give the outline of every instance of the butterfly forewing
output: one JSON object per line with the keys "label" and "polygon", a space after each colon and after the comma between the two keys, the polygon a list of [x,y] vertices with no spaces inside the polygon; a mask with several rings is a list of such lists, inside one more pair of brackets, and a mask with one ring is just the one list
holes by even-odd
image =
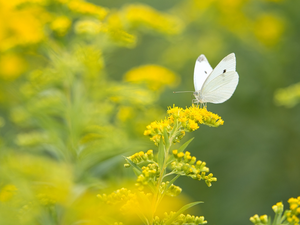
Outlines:
{"label": "butterfly forewing", "polygon": [[204,86],[210,82],[210,81],[214,79],[218,76],[222,74],[228,72],[237,70],[236,69],[236,61],[235,54],[233,53],[231,53],[221,60],[219,64],[218,64],[207,78],[204,83],[203,86]]}
{"label": "butterfly forewing", "polygon": [[213,70],[205,56],[203,55],[204,54],[200,55],[196,61],[195,65],[194,74],[194,83],[195,91],[200,91],[205,81],[210,74]]}
{"label": "butterfly forewing", "polygon": [[202,102],[221,103],[225,102],[227,100],[231,97],[235,90],[237,86],[239,78],[238,73],[235,71],[228,71],[230,72],[223,73],[220,75],[211,80],[207,83],[205,81],[205,83],[201,91],[202,101]]}

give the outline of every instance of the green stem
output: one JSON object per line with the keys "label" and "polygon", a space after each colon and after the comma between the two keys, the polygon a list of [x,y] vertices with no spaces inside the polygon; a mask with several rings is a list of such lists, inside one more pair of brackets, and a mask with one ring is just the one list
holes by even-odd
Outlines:
{"label": "green stem", "polygon": [[[164,196],[164,194],[160,196],[159,189],[163,180],[164,177],[166,176],[165,173],[168,163],[167,164],[168,159],[168,155],[172,144],[175,137],[180,127],[177,120],[176,119],[176,124],[174,124],[174,130],[172,130],[171,135],[168,140],[170,144],[169,144],[168,148],[164,150],[165,155],[164,160],[160,173],[156,188],[155,197],[154,195],[152,206],[151,225],[153,224],[154,215],[156,211],[159,204]],[[169,173],[168,175],[170,175]]]}

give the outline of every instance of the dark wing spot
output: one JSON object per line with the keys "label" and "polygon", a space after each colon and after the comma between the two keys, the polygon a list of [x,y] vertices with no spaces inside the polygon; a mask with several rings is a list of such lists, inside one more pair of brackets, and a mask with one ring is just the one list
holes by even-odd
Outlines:
{"label": "dark wing spot", "polygon": [[224,74],[226,71],[226,69],[224,69],[223,72]]}
{"label": "dark wing spot", "polygon": [[205,72],[204,70],[205,74],[207,74],[206,70]]}

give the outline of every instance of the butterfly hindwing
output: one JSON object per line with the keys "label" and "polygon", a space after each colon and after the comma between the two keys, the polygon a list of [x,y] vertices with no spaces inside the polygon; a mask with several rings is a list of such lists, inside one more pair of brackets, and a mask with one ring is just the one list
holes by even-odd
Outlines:
{"label": "butterfly hindwing", "polygon": [[235,90],[237,86],[239,79],[238,73],[235,71],[230,71],[221,74],[208,82],[207,84],[206,80],[201,91],[202,101],[205,102],[218,103],[222,103],[229,99],[231,97]]}
{"label": "butterfly hindwing", "polygon": [[213,70],[205,56],[203,54],[201,55],[200,55],[196,61],[195,65],[194,74],[194,83],[195,91],[200,91],[204,83],[207,78],[211,73]]}

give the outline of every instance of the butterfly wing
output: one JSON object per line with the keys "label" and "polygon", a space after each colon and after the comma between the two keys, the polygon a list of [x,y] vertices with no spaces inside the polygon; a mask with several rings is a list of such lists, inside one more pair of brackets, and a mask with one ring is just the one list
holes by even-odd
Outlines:
{"label": "butterfly wing", "polygon": [[194,83],[195,91],[200,91],[205,81],[210,74],[213,70],[205,56],[202,53],[197,59],[195,64],[194,75]]}
{"label": "butterfly wing", "polygon": [[[221,60],[219,64],[218,64],[207,78],[205,81],[206,84],[213,80],[214,79],[218,76],[224,73],[231,71],[236,71],[236,61],[235,54],[233,53],[231,53]],[[203,86],[205,85],[204,83]]]}
{"label": "butterfly wing", "polygon": [[231,97],[235,90],[237,86],[239,79],[238,73],[235,71],[228,71],[230,72],[223,73],[213,79],[208,82],[207,83],[208,78],[205,82],[201,91],[201,98],[203,103],[205,102],[209,102],[217,104],[218,103],[222,103],[229,99]]}

